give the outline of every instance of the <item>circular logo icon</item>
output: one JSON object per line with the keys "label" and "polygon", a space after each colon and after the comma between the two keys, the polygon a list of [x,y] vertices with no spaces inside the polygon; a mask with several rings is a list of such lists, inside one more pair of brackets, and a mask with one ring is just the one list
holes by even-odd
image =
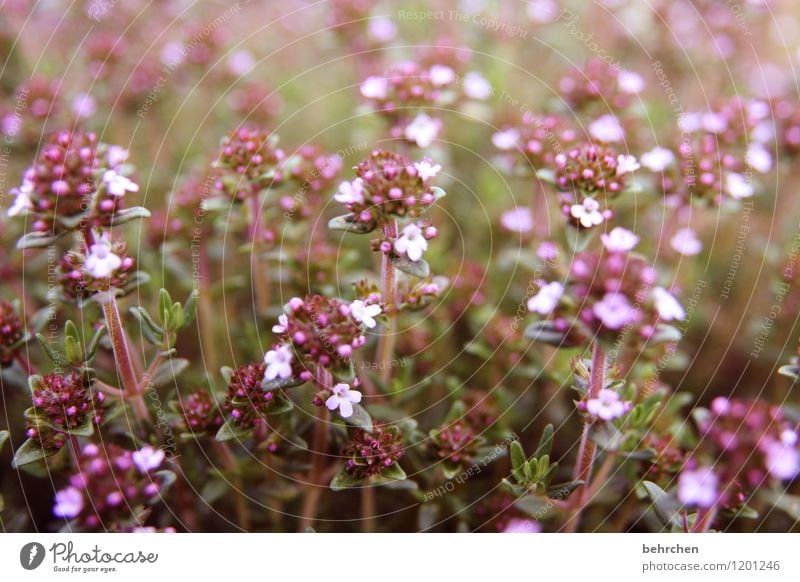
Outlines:
{"label": "circular logo icon", "polygon": [[27,570],[33,570],[41,565],[45,557],[45,549],[43,545],[37,542],[30,542],[23,546],[20,552],[20,562],[23,568]]}

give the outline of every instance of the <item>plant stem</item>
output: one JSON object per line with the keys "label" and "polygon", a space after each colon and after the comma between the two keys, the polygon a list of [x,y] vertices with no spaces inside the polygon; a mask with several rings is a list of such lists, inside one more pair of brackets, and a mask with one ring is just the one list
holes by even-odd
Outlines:
{"label": "plant stem", "polygon": [[270,305],[270,279],[268,262],[262,259],[259,247],[262,240],[262,232],[261,209],[259,192],[255,187],[250,196],[250,229],[251,255],[251,270],[258,315],[267,315]]}
{"label": "plant stem", "polygon": [[[376,354],[376,360],[381,368],[379,377],[382,384],[387,385],[391,377],[391,365],[395,344],[397,329],[396,270],[391,258],[388,254],[383,254],[381,266],[381,290],[384,302],[387,306],[387,315],[389,323],[384,333],[380,336]],[[394,240],[397,236],[397,224],[395,220],[390,220],[384,227],[384,236],[390,240]]]}
{"label": "plant stem", "polygon": [[718,511],[718,507],[715,505],[707,509],[700,509],[697,514],[695,523],[692,529],[692,533],[706,533],[713,523]]}
{"label": "plant stem", "polygon": [[15,356],[17,361],[18,361],[25,371],[29,376],[34,374],[34,370],[30,362],[24,354],[19,350]]}
{"label": "plant stem", "polygon": [[[573,480],[580,480],[584,482],[573,494],[574,500],[573,510],[569,516],[564,528],[568,532],[578,531],[580,516],[584,508],[584,500],[591,476],[596,450],[596,445],[589,437],[592,421],[587,417],[584,421],[583,429],[578,452],[577,462],[573,476]],[[595,340],[593,352],[587,398],[591,399],[597,397],[605,382],[605,355],[599,341]]]}
{"label": "plant stem", "polygon": [[131,403],[134,413],[140,421],[150,422],[150,415],[144,400],[137,380],[123,328],[116,300],[112,295],[107,302],[101,303],[107,327],[112,343],[115,360],[125,398]]}
{"label": "plant stem", "polygon": [[206,362],[206,368],[212,374],[216,374],[219,370],[217,355],[216,342],[213,323],[215,319],[209,286],[210,274],[209,260],[208,255],[204,248],[201,248],[199,252],[199,273],[200,277],[199,284],[198,304],[200,321],[198,322],[200,327],[201,340],[204,344],[202,352]]}
{"label": "plant stem", "polygon": [[[316,518],[317,510],[322,492],[327,488],[327,484],[322,481],[328,443],[328,430],[329,414],[324,405],[321,409],[322,413],[317,419],[314,429],[312,449],[312,464],[307,479],[307,488],[301,511],[301,518],[299,531],[303,532],[312,525]],[[332,385],[332,377],[330,371],[321,366],[317,366],[317,384],[320,389],[330,389]]]}
{"label": "plant stem", "polygon": [[216,449],[221,458],[226,471],[229,475],[236,490],[234,495],[237,520],[239,527],[246,532],[251,526],[247,509],[247,502],[243,488],[242,480],[239,472],[237,460],[227,443],[222,443],[215,440],[213,442]]}

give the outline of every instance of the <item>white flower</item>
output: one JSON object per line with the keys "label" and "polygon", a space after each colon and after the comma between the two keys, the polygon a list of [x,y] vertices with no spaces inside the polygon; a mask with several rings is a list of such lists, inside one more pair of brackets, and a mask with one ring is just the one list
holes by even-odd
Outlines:
{"label": "white flower", "polygon": [[675,297],[670,294],[667,290],[662,287],[655,287],[653,290],[653,295],[655,306],[660,318],[668,321],[675,320],[683,320],[685,316],[685,311]]}
{"label": "white flower", "polygon": [[753,196],[754,190],[751,184],[741,174],[735,173],[730,173],[726,175],[725,188],[728,193],[735,199],[739,200]]}
{"label": "white flower", "polygon": [[701,122],[704,129],[710,133],[720,133],[725,131],[728,127],[728,122],[724,115],[710,111],[709,113],[703,114],[701,118]]}
{"label": "white flower", "polygon": [[630,404],[621,400],[619,394],[613,390],[607,389],[601,389],[596,398],[591,398],[586,401],[586,409],[589,414],[600,419],[607,421],[623,416],[630,408]]}
{"label": "white flower", "polygon": [[422,229],[416,223],[411,223],[403,228],[402,235],[394,241],[394,249],[397,253],[406,255],[411,261],[415,262],[421,259],[424,252],[428,247],[428,241],[424,238]]}
{"label": "white flower", "polygon": [[436,64],[429,69],[430,80],[434,86],[443,86],[451,83],[455,80],[456,76],[455,72],[451,68],[444,65]]}
{"label": "white flower", "polygon": [[612,252],[627,252],[634,248],[641,238],[631,231],[622,227],[616,227],[609,233],[605,233],[601,234],[601,240],[606,249]]}
{"label": "white flower", "polygon": [[758,172],[764,174],[768,173],[772,167],[772,157],[769,151],[762,145],[757,143],[753,143],[748,148],[746,155],[746,161],[748,165]]}
{"label": "white flower", "polygon": [[607,143],[620,142],[624,140],[625,136],[624,130],[615,116],[607,113],[591,123],[588,128],[591,136],[595,139]]}
{"label": "white flower", "polygon": [[75,97],[72,106],[74,116],[81,118],[88,118],[95,114],[97,109],[95,99],[91,96],[87,94],[80,94]]}
{"label": "white flower", "polygon": [[503,227],[512,232],[525,233],[532,231],[534,227],[534,218],[530,209],[526,207],[517,207],[502,213],[500,221]]}
{"label": "white flower", "polygon": [[284,379],[289,379],[292,375],[292,368],[291,363],[293,359],[293,355],[291,349],[288,345],[282,345],[275,349],[265,353],[264,360],[266,365],[265,378],[268,382],[277,378]]}
{"label": "white flower", "polygon": [[678,481],[678,496],[681,502],[687,505],[692,505],[705,508],[710,507],[715,504],[718,498],[717,490],[719,479],[712,469],[707,467],[704,467],[693,470],[683,470],[680,475]]}
{"label": "white flower", "polygon": [[384,99],[387,97],[388,89],[388,82],[383,76],[370,76],[362,82],[360,89],[361,95],[369,99]]}
{"label": "white flower", "polygon": [[351,390],[349,384],[339,383],[332,388],[333,393],[326,401],[326,407],[332,411],[338,408],[340,415],[344,418],[349,418],[353,413],[353,404],[361,402],[362,396],[361,392],[355,390]]}
{"label": "white flower", "polygon": [[111,243],[105,233],[102,238],[90,247],[90,254],[86,259],[84,265],[85,270],[93,277],[99,279],[103,279],[108,277],[122,265],[122,259],[111,251]]}
{"label": "white flower", "polygon": [[30,195],[33,190],[33,184],[28,179],[24,179],[22,184],[16,191],[16,195],[13,203],[7,211],[7,215],[11,217],[21,215],[34,208]]}
{"label": "white flower", "polygon": [[570,207],[570,213],[572,217],[579,220],[580,224],[587,228],[601,224],[604,221],[603,214],[599,211],[600,205],[594,198],[586,197],[581,204],[575,204]]}
{"label": "white flower", "polygon": [[146,473],[160,466],[165,457],[164,452],[160,448],[156,449],[148,445],[132,453],[132,460],[141,473]]}
{"label": "white flower", "polygon": [[541,527],[537,521],[531,519],[513,518],[508,521],[502,533],[537,533],[541,532]]}
{"label": "white flower", "polygon": [[288,328],[288,318],[286,314],[281,314],[278,318],[278,323],[272,327],[272,332],[278,334],[285,333]]}
{"label": "white flower", "polygon": [[640,158],[641,164],[653,172],[661,172],[674,163],[675,159],[674,153],[668,149],[660,147],[656,147],[651,150],[643,154]]}
{"label": "white flower", "polygon": [[438,164],[434,165],[428,160],[424,160],[414,164],[420,178],[424,181],[432,178],[436,176],[442,170],[442,166]]}
{"label": "white flower", "polygon": [[439,133],[440,125],[439,121],[424,113],[419,113],[404,130],[404,135],[406,139],[417,144],[420,148],[425,148],[430,146]]}
{"label": "white flower", "polygon": [[617,77],[617,83],[620,90],[625,93],[632,94],[637,94],[644,90],[645,86],[645,82],[643,77],[637,73],[632,71],[621,70]]}
{"label": "white flower", "polygon": [[675,251],[686,256],[693,256],[699,254],[701,251],[703,246],[701,241],[696,236],[695,232],[689,228],[684,228],[679,230],[671,237],[670,244]]}
{"label": "white flower", "polygon": [[55,497],[55,504],[53,508],[53,514],[58,517],[70,519],[78,516],[82,510],[84,505],[83,494],[76,488],[71,486],[64,489],[57,491]]}
{"label": "white flower", "polygon": [[491,139],[493,146],[498,149],[503,151],[512,149],[516,146],[520,138],[519,132],[513,128],[494,133]]}
{"label": "white flower", "polygon": [[469,98],[479,100],[484,100],[491,96],[493,90],[491,85],[478,71],[471,71],[464,76],[463,87],[464,92]]}
{"label": "white flower", "polygon": [[108,162],[111,167],[117,167],[125,163],[129,156],[129,151],[120,146],[116,145],[111,145],[108,149],[106,156]]}
{"label": "white flower", "polygon": [[557,282],[552,282],[541,286],[537,294],[530,298],[527,305],[529,311],[538,313],[542,315],[548,315],[556,308],[564,290],[563,285]]}
{"label": "white flower", "polygon": [[113,196],[118,197],[122,197],[128,192],[139,192],[139,186],[131,180],[112,169],[105,172],[103,176],[103,182],[105,183],[107,191]]}
{"label": "white flower", "polygon": [[626,155],[620,154],[617,158],[617,162],[616,175],[619,176],[635,171],[641,167],[634,155]]}
{"label": "white flower", "polygon": [[350,182],[347,181],[340,183],[338,193],[333,196],[335,200],[343,204],[364,204],[363,187],[363,181],[361,178],[357,178]]}
{"label": "white flower", "polygon": [[351,316],[359,322],[363,324],[370,329],[376,326],[375,316],[379,315],[382,311],[380,306],[376,304],[368,305],[362,300],[355,300],[350,305]]}

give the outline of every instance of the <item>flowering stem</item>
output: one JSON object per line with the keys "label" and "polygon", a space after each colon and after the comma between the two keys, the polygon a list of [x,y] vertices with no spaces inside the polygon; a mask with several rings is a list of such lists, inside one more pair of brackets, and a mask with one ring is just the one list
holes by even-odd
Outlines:
{"label": "flowering stem", "polygon": [[227,444],[214,440],[213,442],[216,449],[221,458],[226,471],[231,477],[233,485],[236,490],[235,496],[235,505],[238,525],[242,530],[247,531],[250,529],[250,524],[249,515],[247,509],[247,503],[238,467],[238,462]]}
{"label": "flowering stem", "polygon": [[713,523],[718,511],[717,505],[715,505],[707,509],[700,509],[697,514],[695,523],[692,529],[692,533],[706,533]]}
{"label": "flowering stem", "polygon": [[259,315],[264,315],[268,312],[270,304],[270,285],[269,266],[266,261],[262,260],[260,249],[257,248],[262,239],[262,228],[260,198],[258,189],[254,188],[250,197],[250,235],[252,263],[251,268],[256,303]]}
{"label": "flowering stem", "polygon": [[[589,435],[592,421],[587,417],[584,421],[582,434],[578,452],[578,458],[573,476],[573,480],[580,480],[584,482],[573,494],[573,509],[568,518],[564,528],[568,532],[576,532],[579,525],[580,517],[585,505],[586,492],[589,486],[596,450],[596,444],[590,440]],[[593,352],[587,399],[597,398],[605,383],[605,355],[599,341],[595,341]]]}
{"label": "flowering stem", "polygon": [[[383,364],[380,371],[380,382],[387,385],[391,377],[391,362],[394,350],[397,328],[396,274],[395,267],[389,254],[383,254],[381,268],[381,290],[384,302],[387,306],[388,327],[380,337],[375,358],[379,364]],[[397,224],[395,220],[390,220],[384,227],[384,236],[391,241],[397,237]]]}
{"label": "flowering stem", "polygon": [[211,301],[211,294],[208,282],[210,279],[208,255],[203,247],[199,252],[199,272],[200,278],[199,282],[198,307],[201,321],[198,322],[200,327],[201,338],[204,345],[203,354],[206,359],[206,367],[212,374],[217,372],[219,368],[217,357],[216,342],[213,325],[215,318]]}
{"label": "flowering stem", "polygon": [[25,355],[18,351],[15,357],[20,364],[29,376],[34,374],[34,370],[30,362]]}
{"label": "flowering stem", "polygon": [[129,400],[136,416],[142,421],[150,422],[150,415],[140,391],[121,321],[115,297],[111,296],[108,301],[102,303],[102,307],[113,348],[117,368],[125,398]]}
{"label": "flowering stem", "polygon": [[[322,413],[317,419],[314,429],[312,451],[312,465],[307,480],[307,488],[301,511],[300,532],[304,531],[312,525],[316,517],[317,509],[321,495],[326,486],[323,479],[324,462],[328,444],[328,426],[329,414],[327,408],[321,407]],[[330,389],[333,383],[331,373],[322,366],[318,366],[316,382],[320,389]]]}

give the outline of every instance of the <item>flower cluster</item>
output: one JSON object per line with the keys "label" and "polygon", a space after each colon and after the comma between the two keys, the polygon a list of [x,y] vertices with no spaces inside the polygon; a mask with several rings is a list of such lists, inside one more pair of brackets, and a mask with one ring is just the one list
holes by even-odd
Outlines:
{"label": "flower cluster", "polygon": [[284,152],[277,147],[277,138],[265,130],[245,127],[241,127],[234,130],[223,140],[218,158],[214,164],[220,173],[215,185],[218,191],[235,200],[241,201],[253,194],[253,188],[257,191],[281,182],[282,178],[280,167],[285,158]]}
{"label": "flower cluster", "polygon": [[[207,390],[200,389],[186,395],[180,399],[176,408],[181,415],[180,424],[180,430],[184,433],[189,433],[195,435],[214,435],[223,422],[219,407]],[[232,376],[236,375],[240,385],[250,385],[249,380],[243,382],[240,378],[247,371],[240,367]],[[227,404],[229,409],[233,407],[233,397]]]}
{"label": "flower cluster", "polygon": [[26,332],[24,326],[13,305],[9,302],[4,300],[0,300],[0,367],[10,366],[19,351],[26,336]]}
{"label": "flower cluster", "polygon": [[578,200],[585,196],[601,194],[610,199],[621,193],[626,188],[628,175],[640,167],[634,156],[618,154],[608,146],[586,143],[555,156],[554,161],[556,174],[555,181],[559,190],[563,192],[573,192]]}
{"label": "flower cluster", "polygon": [[575,68],[562,78],[559,82],[560,93],[572,108],[581,109],[597,104],[605,108],[611,107],[621,109],[628,106],[645,88],[645,82],[642,76],[632,71],[622,70],[617,64],[610,64],[601,58],[593,58],[588,60],[583,68]]}
{"label": "flower cluster", "polygon": [[479,447],[483,441],[467,422],[457,421],[448,423],[430,432],[430,438],[429,449],[433,457],[443,462],[446,468],[452,470],[456,467],[472,465],[477,455]]}
{"label": "flower cluster", "polygon": [[365,479],[378,474],[397,463],[404,453],[402,442],[402,436],[398,427],[389,425],[375,424],[371,433],[358,429],[354,430],[350,441],[342,451],[342,455],[346,457],[345,470],[358,479]]}
{"label": "flower cluster", "polygon": [[90,245],[87,253],[85,249],[68,251],[62,258],[59,265],[60,273],[59,280],[65,296],[71,299],[84,299],[92,296],[101,302],[107,300],[109,293],[124,291],[135,269],[135,260],[127,255],[125,241],[112,241],[105,233]]}
{"label": "flower cluster", "polygon": [[[37,420],[59,430],[67,431],[80,428],[88,421],[98,424],[103,420],[101,404],[105,398],[101,392],[94,393],[87,374],[74,371],[63,374],[49,374],[42,377],[32,376],[32,400]],[[30,439],[35,437],[36,429],[32,428],[27,432]]]}
{"label": "flower cluster", "polygon": [[[265,391],[262,387],[266,366],[262,363],[255,363],[242,366],[232,372],[230,382],[227,389],[226,399],[222,407],[232,420],[234,425],[244,428],[253,428],[266,422],[265,417],[277,395],[274,391]],[[210,410],[205,406],[199,411],[207,424],[214,424],[216,416],[209,415]]]}
{"label": "flower cluster", "polygon": [[351,214],[350,221],[359,223],[370,229],[392,218],[416,218],[438,199],[430,180],[437,175],[442,167],[427,160],[413,163],[400,154],[375,149],[370,156],[356,167],[357,178],[349,182],[343,182],[334,198],[338,202],[342,203]]}
{"label": "flower cluster", "polygon": [[57,517],[73,521],[74,525],[82,529],[103,531],[110,527],[119,527],[124,524],[130,526],[142,525],[148,513],[139,506],[151,505],[158,500],[164,481],[163,475],[158,473],[166,457],[162,450],[146,446],[137,451],[131,452],[112,444],[101,448],[93,444],[84,446],[78,460],[79,470],[69,478],[69,485],[56,493],[53,514]]}
{"label": "flower cluster", "polygon": [[506,167],[514,173],[528,174],[543,167],[553,167],[554,157],[575,143],[578,134],[562,116],[553,114],[541,115],[526,112],[520,121],[512,124],[502,123],[501,130],[492,135],[492,144],[500,153]]}

